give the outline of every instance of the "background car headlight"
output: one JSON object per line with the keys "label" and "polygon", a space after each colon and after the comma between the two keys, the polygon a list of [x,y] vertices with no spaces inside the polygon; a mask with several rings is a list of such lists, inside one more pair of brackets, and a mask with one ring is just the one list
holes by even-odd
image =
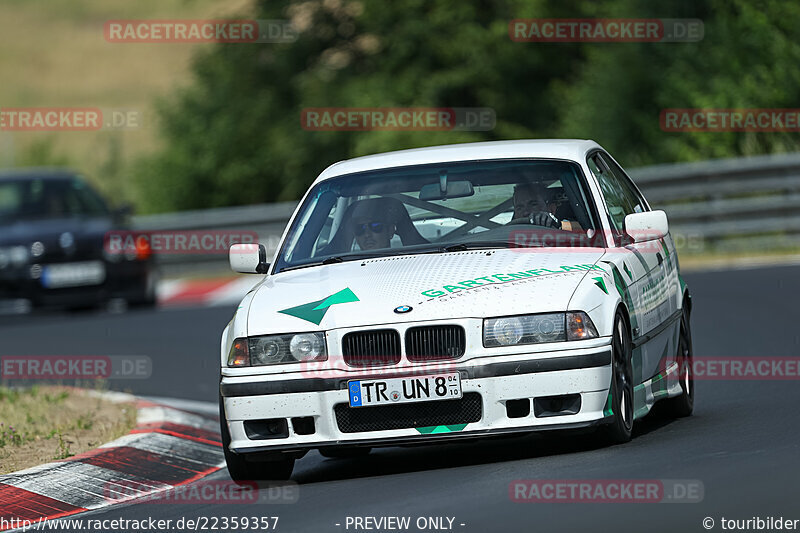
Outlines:
{"label": "background car headlight", "polygon": [[492,318],[484,320],[483,337],[483,343],[485,347],[490,347],[533,344],[574,340],[583,340],[597,337],[597,331],[590,318],[583,312],[570,312],[568,313],[552,313]]}
{"label": "background car headlight", "polygon": [[235,340],[229,353],[228,362],[228,367],[262,366],[280,364],[327,360],[327,353],[324,333],[320,332],[261,336]]}
{"label": "background car headlight", "polygon": [[14,246],[8,250],[11,263],[15,266],[21,266],[27,263],[29,259],[29,251],[27,247],[23,246]]}

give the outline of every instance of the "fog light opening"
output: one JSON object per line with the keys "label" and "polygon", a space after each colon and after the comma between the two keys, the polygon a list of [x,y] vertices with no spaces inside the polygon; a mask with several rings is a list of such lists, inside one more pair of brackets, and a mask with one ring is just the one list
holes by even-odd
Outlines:
{"label": "fog light opening", "polygon": [[300,435],[310,435],[315,433],[315,423],[314,418],[309,416],[310,417],[295,417],[291,418],[292,426],[295,434]]}
{"label": "fog light opening", "polygon": [[508,418],[522,418],[527,417],[530,413],[530,399],[526,398],[521,399],[511,400],[506,401],[506,410]]}
{"label": "fog light opening", "polygon": [[534,415],[539,418],[546,417],[569,415],[577,414],[581,408],[581,394],[570,394],[568,395],[563,395],[534,398]]}
{"label": "fog light opening", "polygon": [[287,419],[280,418],[275,419],[268,419],[245,421],[244,425],[245,432],[249,440],[258,440],[282,438],[289,438]]}

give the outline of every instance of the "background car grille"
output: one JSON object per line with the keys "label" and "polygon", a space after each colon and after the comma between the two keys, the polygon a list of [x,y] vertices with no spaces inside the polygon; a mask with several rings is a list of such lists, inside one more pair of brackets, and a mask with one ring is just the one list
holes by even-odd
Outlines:
{"label": "background car grille", "polygon": [[482,400],[480,394],[475,392],[465,393],[461,399],[453,400],[444,400],[393,405],[352,408],[347,404],[337,404],[334,409],[338,427],[341,432],[346,433],[382,431],[443,425],[462,424],[476,422],[482,419]]}
{"label": "background car grille", "polygon": [[384,330],[375,330],[347,333],[342,340],[342,351],[344,360],[349,366],[362,367],[395,364],[401,360],[400,337],[396,330],[386,329]]}
{"label": "background car grille", "polygon": [[406,351],[408,359],[415,362],[432,360],[453,359],[461,357],[465,352],[466,337],[463,327],[456,325],[444,325],[440,326],[416,327],[406,330]]}

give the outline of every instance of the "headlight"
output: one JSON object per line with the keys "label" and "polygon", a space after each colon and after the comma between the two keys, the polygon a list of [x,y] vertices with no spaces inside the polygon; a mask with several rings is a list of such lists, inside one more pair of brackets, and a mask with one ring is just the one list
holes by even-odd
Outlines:
{"label": "headlight", "polygon": [[525,332],[522,317],[505,317],[507,318],[490,319],[490,324],[489,328],[491,334],[490,338],[494,339],[497,345],[512,345],[520,343]]}
{"label": "headlight", "polygon": [[304,334],[294,335],[289,342],[289,351],[293,358],[300,361],[315,361],[326,355],[324,339],[320,334]]}
{"label": "headlight", "polygon": [[27,263],[29,258],[29,251],[27,247],[23,246],[14,246],[9,249],[9,255],[11,263],[15,266],[21,266]]}
{"label": "headlight", "polygon": [[228,367],[264,366],[268,365],[327,360],[327,354],[324,334],[320,332],[294,334],[261,336],[235,340],[229,353],[228,362]]}
{"label": "headlight", "polygon": [[0,270],[11,265],[17,267],[21,266],[27,263],[30,256],[28,248],[24,246],[14,246],[12,247],[0,248]]}
{"label": "headlight", "polygon": [[485,347],[490,347],[533,344],[564,341],[569,340],[582,340],[597,337],[597,331],[588,315],[582,312],[571,312],[567,313],[554,313],[492,318],[484,320],[483,337],[483,343]]}

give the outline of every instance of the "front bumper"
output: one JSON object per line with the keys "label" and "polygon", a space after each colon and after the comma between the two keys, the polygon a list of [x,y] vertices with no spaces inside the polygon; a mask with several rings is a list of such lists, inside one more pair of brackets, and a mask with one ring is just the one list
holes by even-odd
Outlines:
{"label": "front bumper", "polygon": [[[480,394],[481,415],[479,420],[462,425],[440,426],[434,432],[430,427],[364,431],[342,430],[335,414],[335,406],[348,403],[347,381],[357,379],[382,379],[378,373],[303,377],[300,373],[265,376],[223,376],[220,386],[231,441],[230,450],[237,453],[291,452],[338,445],[387,446],[520,432],[585,427],[600,423],[607,419],[605,410],[611,381],[611,348],[607,346],[504,357],[483,357],[461,362],[451,362],[445,371],[440,363],[427,372],[424,366],[414,369],[414,376],[458,371],[461,375],[463,396]],[[534,399],[578,395],[580,399],[576,412],[537,415]],[[285,419],[286,434],[269,438],[249,438],[245,429],[245,422]],[[313,434],[299,434],[295,429],[293,419],[313,419]],[[527,400],[531,403],[527,415],[521,417],[518,408]],[[402,377],[403,374],[390,373],[386,377]],[[514,413],[510,412],[508,402],[514,402]],[[369,410],[377,407],[362,407],[356,409]]]}
{"label": "front bumper", "polygon": [[[99,305],[113,298],[121,298],[136,303],[146,300],[151,289],[150,284],[155,281],[155,266],[153,260],[137,261],[114,262],[103,261],[105,268],[105,278],[102,283],[82,286],[50,289],[43,286],[40,279],[33,278],[30,273],[31,265],[0,270],[0,302],[11,301],[27,301],[34,307],[55,307],[79,305]],[[97,261],[97,257],[76,257],[70,262]]]}

